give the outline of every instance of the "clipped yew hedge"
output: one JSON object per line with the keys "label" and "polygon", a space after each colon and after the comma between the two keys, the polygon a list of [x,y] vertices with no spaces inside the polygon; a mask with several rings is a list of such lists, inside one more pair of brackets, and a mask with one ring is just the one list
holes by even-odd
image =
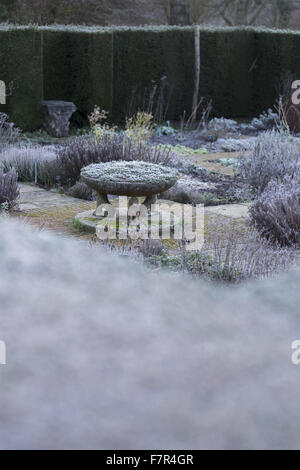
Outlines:
{"label": "clipped yew hedge", "polygon": [[228,29],[216,30],[205,30],[201,32],[201,64],[200,87],[200,95],[209,97],[213,100],[214,110],[217,115],[229,117],[249,117],[252,113],[252,104],[253,74],[251,71],[251,66],[253,62],[255,53],[255,35],[253,31],[244,30],[246,31]]}
{"label": "clipped yew hedge", "polygon": [[300,34],[288,31],[276,32],[260,31],[255,34],[255,62],[253,82],[253,99],[254,113],[258,112],[262,109],[264,110],[271,106],[278,97],[280,85],[280,80],[289,73],[300,79]]}
{"label": "clipped yew hedge", "polygon": [[157,89],[154,100],[157,101],[159,93],[162,88],[161,80],[166,77],[167,86],[161,103],[167,111],[167,116],[171,119],[180,116],[184,110],[190,110],[193,96],[194,76],[194,32],[192,28],[147,28],[143,29],[127,29],[114,31],[114,74],[113,97],[113,116],[115,120],[122,119],[127,112],[131,100],[136,100],[135,106],[143,106],[143,99],[147,100],[156,85]]}
{"label": "clipped yew hedge", "polygon": [[[191,111],[194,84],[194,27],[114,27],[110,28],[65,26],[34,27],[0,26],[0,80],[14,83],[13,94],[7,98],[8,105],[0,109],[7,110],[12,120],[23,129],[36,129],[42,125],[41,99],[74,101],[83,116],[87,116],[96,104],[108,111],[113,122],[124,120],[133,102],[142,108],[157,85],[156,100],[163,79],[166,84],[162,98],[167,120],[178,119],[185,110],[188,115]],[[272,106],[277,96],[277,89],[280,78],[289,72],[300,78],[300,33],[291,31],[278,31],[254,28],[204,28],[200,29],[201,51],[201,72],[199,96],[211,97],[215,113],[227,117],[250,117]]]}
{"label": "clipped yew hedge", "polygon": [[99,104],[104,109],[111,110],[113,97],[112,93],[113,85],[113,35],[111,31],[102,32],[66,30],[42,30],[43,40],[44,95],[47,100],[56,99],[74,102],[80,111],[87,115],[93,110],[95,104]]}
{"label": "clipped yew hedge", "polygon": [[27,130],[40,128],[42,120],[41,102],[43,98],[42,50],[41,34],[36,28],[8,27],[0,27],[0,79],[6,83],[8,95],[6,101],[6,105],[0,105],[0,111],[8,113],[11,119],[20,127]]}

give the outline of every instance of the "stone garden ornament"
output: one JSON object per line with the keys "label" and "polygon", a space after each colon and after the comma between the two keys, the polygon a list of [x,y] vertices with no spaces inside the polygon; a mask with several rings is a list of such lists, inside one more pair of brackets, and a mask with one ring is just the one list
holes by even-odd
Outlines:
{"label": "stone garden ornament", "polygon": [[109,204],[108,195],[125,196],[130,197],[129,205],[136,203],[138,197],[146,197],[143,205],[150,209],[157,199],[157,195],[169,189],[175,184],[179,177],[178,171],[172,168],[160,165],[145,162],[133,161],[115,161],[107,163],[92,164],[82,169],[81,174],[81,180],[96,192],[97,202],[97,206],[94,216],[103,216],[100,208],[102,204]]}
{"label": "stone garden ornament", "polygon": [[[96,233],[98,238],[102,240],[124,240],[128,239],[135,240],[139,239],[166,240],[175,239],[188,241],[187,250],[200,249],[203,243],[204,210],[202,204],[195,207],[188,205],[161,200],[157,202],[157,195],[163,193],[174,185],[180,177],[180,173],[176,169],[161,165],[140,161],[112,161],[114,162],[92,164],[81,169],[81,180],[96,192],[97,200],[97,206],[95,211],[89,211],[78,214],[75,219],[88,230]],[[108,195],[115,196],[109,200]]]}
{"label": "stone garden ornament", "polygon": [[70,119],[72,115],[78,108],[72,102],[60,101],[44,101],[43,103],[44,123],[44,127],[48,134],[54,137],[64,137],[69,135]]}

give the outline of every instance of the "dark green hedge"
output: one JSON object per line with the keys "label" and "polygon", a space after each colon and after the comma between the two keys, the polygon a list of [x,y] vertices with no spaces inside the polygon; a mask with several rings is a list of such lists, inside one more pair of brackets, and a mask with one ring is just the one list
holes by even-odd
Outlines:
{"label": "dark green hedge", "polygon": [[[63,26],[34,28],[2,26],[0,30],[0,79],[7,83],[14,82],[13,94],[8,99],[7,111],[14,122],[25,130],[41,127],[41,99],[59,99],[73,101],[84,116],[88,115],[96,104],[109,111],[112,120],[116,122],[123,120],[126,115],[139,108],[147,109],[151,93],[156,89],[153,111],[157,111],[157,104],[161,104],[167,119],[178,119],[185,110],[188,115],[191,111],[194,83],[194,27],[96,28]],[[201,75],[199,96],[212,97],[215,114],[227,117],[250,117],[272,106],[276,98],[279,79],[289,72],[300,78],[300,33],[289,31],[276,31],[251,28],[201,28]]]}
{"label": "dark green hedge", "polygon": [[276,33],[260,32],[255,34],[255,61],[253,85],[253,113],[257,113],[270,107],[276,100],[280,92],[280,82],[287,74],[291,74],[300,77],[300,34],[293,34],[286,32]]}
{"label": "dark green hedge", "polygon": [[194,72],[194,31],[190,29],[171,29],[162,31],[156,30],[139,30],[115,31],[114,36],[114,61],[113,116],[114,120],[122,119],[134,108],[145,108],[149,107],[150,96],[156,88],[154,99],[154,112],[159,104],[163,107],[162,113],[166,112],[169,118],[179,117],[185,109],[190,110],[193,94]]}
{"label": "dark green hedge", "polygon": [[6,106],[0,105],[0,111],[7,112],[17,125],[26,130],[32,130],[41,127],[42,121],[41,101],[43,96],[42,58],[41,35],[36,29],[30,28],[4,28],[0,30],[0,79],[4,81],[8,89],[12,84],[11,95],[7,97]]}
{"label": "dark green hedge", "polygon": [[107,110],[112,111],[113,58],[113,37],[112,32],[91,33],[71,31],[46,31],[42,31],[43,37],[43,44],[44,96],[46,100],[64,100],[74,102],[80,111],[88,116],[96,104]]}
{"label": "dark green hedge", "polygon": [[228,30],[222,30],[218,32],[210,31],[205,31],[201,32],[201,68],[200,95],[209,97],[213,100],[214,111],[217,115],[230,117],[247,117],[251,114],[253,73],[251,71],[251,67],[254,57],[254,33],[250,31],[243,32]]}

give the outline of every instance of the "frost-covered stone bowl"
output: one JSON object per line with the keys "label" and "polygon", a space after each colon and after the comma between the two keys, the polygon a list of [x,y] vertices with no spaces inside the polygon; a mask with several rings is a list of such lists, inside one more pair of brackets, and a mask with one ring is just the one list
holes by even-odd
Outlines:
{"label": "frost-covered stone bowl", "polygon": [[180,176],[177,170],[166,166],[140,161],[113,161],[106,163],[92,164],[86,167],[81,170],[81,180],[94,190],[99,193],[110,195],[129,196],[134,197],[155,195],[165,191],[173,186]]}

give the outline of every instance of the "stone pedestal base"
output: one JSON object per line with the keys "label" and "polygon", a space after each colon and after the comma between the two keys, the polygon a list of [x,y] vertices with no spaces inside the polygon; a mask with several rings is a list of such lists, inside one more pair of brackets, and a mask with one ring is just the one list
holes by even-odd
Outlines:
{"label": "stone pedestal base", "polygon": [[[108,199],[108,195],[95,191],[96,195],[96,211],[92,214],[96,217],[97,217],[101,218],[106,216],[106,208],[103,208],[103,205],[110,205],[110,201]],[[149,213],[151,210],[151,206],[155,204],[157,201],[157,197],[156,195],[152,195],[145,198],[144,202],[142,204],[147,208]],[[132,197],[128,199],[128,208],[136,204],[140,203],[138,197]]]}
{"label": "stone pedestal base", "polygon": [[77,109],[75,105],[71,102],[59,101],[43,101],[44,123],[44,127],[48,134],[54,137],[65,137],[69,135],[69,129],[70,123],[69,121],[72,115]]}
{"label": "stone pedestal base", "polygon": [[[166,229],[165,233],[170,229],[170,237],[167,239],[172,239],[175,226],[179,226],[183,222],[175,215],[171,224],[170,223],[169,213],[162,212],[160,218],[158,212],[149,212],[147,218],[143,219],[132,217],[128,217],[127,213],[120,213],[117,208],[113,216],[110,214],[95,215],[95,211],[91,210],[86,212],[80,213],[76,215],[75,220],[80,223],[84,230],[93,233],[97,233],[98,230],[102,231],[106,226],[109,227],[113,236],[110,238],[108,235],[108,239],[127,239],[126,234],[131,223],[135,225],[141,220],[143,227],[140,232],[140,238],[144,240],[151,239],[154,233],[160,233],[164,227]],[[115,207],[110,204],[111,209]],[[157,239],[161,239],[160,234]]]}

